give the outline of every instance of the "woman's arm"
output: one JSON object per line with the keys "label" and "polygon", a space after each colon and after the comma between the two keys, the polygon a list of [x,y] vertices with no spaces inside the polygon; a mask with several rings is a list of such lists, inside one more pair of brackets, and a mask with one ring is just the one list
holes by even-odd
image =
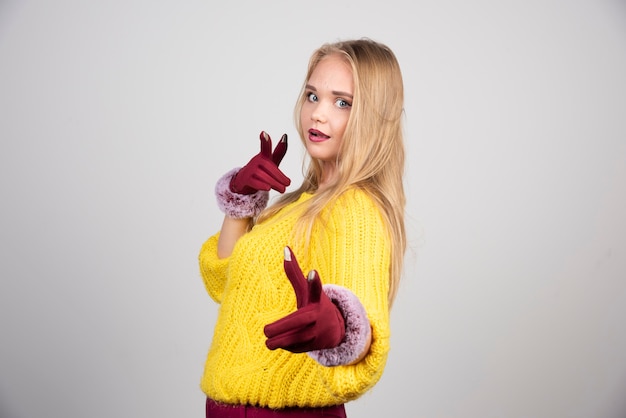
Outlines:
{"label": "woman's arm", "polygon": [[218,241],[217,252],[218,258],[222,259],[230,256],[236,243],[242,235],[243,235],[248,231],[252,221],[253,220],[250,218],[235,219],[225,215],[222,225]]}
{"label": "woman's arm", "polygon": [[258,215],[267,205],[269,198],[269,190],[275,190],[283,194],[290,183],[290,179],[278,168],[287,150],[287,134],[283,135],[273,152],[272,149],[272,141],[268,134],[262,131],[260,135],[261,149],[244,167],[232,169],[218,180],[215,189],[218,206],[226,215],[223,222],[218,243],[217,254],[220,259],[230,257],[237,240],[251,228],[253,217]]}

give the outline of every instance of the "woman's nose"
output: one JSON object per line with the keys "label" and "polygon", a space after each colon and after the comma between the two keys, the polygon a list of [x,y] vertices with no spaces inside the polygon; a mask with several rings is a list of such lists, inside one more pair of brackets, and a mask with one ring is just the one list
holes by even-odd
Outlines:
{"label": "woman's nose", "polygon": [[320,122],[322,123],[326,121],[326,118],[325,113],[323,109],[323,105],[319,104],[318,104],[313,110],[311,114],[311,119],[316,122]]}

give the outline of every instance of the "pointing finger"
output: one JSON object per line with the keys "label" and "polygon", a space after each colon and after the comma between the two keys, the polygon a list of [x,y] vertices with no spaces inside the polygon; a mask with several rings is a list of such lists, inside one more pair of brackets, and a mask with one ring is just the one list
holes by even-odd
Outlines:
{"label": "pointing finger", "polygon": [[278,166],[282,160],[286,153],[287,149],[287,134],[283,134],[272,155],[272,159],[274,163]]}

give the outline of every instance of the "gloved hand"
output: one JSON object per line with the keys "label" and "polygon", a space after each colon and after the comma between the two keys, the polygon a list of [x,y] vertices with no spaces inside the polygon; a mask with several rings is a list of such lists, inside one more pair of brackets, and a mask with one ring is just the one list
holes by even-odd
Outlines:
{"label": "gloved hand", "polygon": [[229,186],[231,191],[240,194],[249,195],[261,190],[267,191],[273,189],[281,193],[285,192],[286,188],[290,183],[290,179],[279,170],[278,166],[282,160],[287,150],[287,134],[283,135],[273,152],[271,139],[267,133],[263,131],[260,135],[261,145],[260,153],[256,155],[243,167],[242,167],[232,179]]}
{"label": "gloved hand", "polygon": [[290,248],[285,247],[284,270],[294,289],[297,301],[297,310],[285,317],[265,326],[264,332],[267,337],[266,346],[272,350],[279,348],[298,353],[337,347],[345,337],[345,325],[343,316],[338,308],[323,291],[318,272],[313,269],[305,278]]}

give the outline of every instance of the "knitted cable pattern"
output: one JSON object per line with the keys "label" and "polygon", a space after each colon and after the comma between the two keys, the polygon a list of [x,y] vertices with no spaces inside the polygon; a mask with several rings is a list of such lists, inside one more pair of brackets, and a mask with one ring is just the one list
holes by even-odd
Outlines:
{"label": "knitted cable pattern", "polygon": [[[382,376],[389,350],[389,314],[387,301],[390,258],[390,243],[377,208],[371,199],[361,191],[355,190],[346,193],[327,209],[325,222],[314,226],[308,247],[293,237],[294,226],[311,195],[303,194],[299,200],[273,218],[255,226],[238,241],[230,257],[222,260],[216,256],[219,233],[209,238],[202,247],[199,257],[201,275],[209,295],[220,305],[200,387],[207,396],[219,402],[234,404],[248,404],[273,408],[298,407],[320,407],[339,404],[357,398],[369,390]],[[303,271],[317,270],[324,285],[336,285],[350,290],[364,308],[371,326],[372,340],[368,355],[358,363],[326,367],[304,353],[295,354],[285,350],[269,350],[265,345],[264,326],[289,314],[296,309],[295,293],[283,269],[284,248],[287,244],[292,248]]]}

